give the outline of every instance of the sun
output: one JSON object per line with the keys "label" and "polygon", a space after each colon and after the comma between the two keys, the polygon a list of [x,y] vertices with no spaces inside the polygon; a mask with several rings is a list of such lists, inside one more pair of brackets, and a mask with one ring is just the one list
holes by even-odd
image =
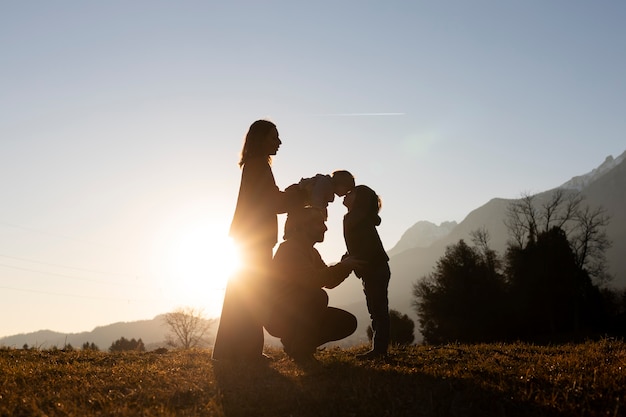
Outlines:
{"label": "sun", "polygon": [[226,285],[229,279],[241,265],[235,243],[229,238],[226,227],[213,224],[195,224],[187,227],[174,236],[168,252],[168,273],[172,295],[180,299],[180,304],[202,304],[206,309],[211,311],[220,310]]}

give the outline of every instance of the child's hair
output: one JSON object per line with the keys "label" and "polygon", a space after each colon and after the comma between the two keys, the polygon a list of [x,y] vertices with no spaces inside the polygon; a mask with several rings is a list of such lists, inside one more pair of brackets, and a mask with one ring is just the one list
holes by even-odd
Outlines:
{"label": "child's hair", "polygon": [[335,170],[331,175],[333,182],[337,184],[343,185],[349,188],[354,188],[355,184],[355,179],[353,175],[349,171],[345,170]]}
{"label": "child's hair", "polygon": [[378,225],[380,224],[381,220],[378,214],[382,206],[381,198],[377,195],[375,191],[364,185],[358,185],[351,192],[355,193],[355,197],[352,212],[360,218],[369,219],[373,224]]}

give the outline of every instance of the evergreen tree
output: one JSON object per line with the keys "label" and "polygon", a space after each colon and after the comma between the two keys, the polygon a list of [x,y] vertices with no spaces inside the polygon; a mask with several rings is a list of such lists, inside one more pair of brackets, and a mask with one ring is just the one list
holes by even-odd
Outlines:
{"label": "evergreen tree", "polygon": [[[402,314],[396,310],[390,309],[389,313],[390,317],[390,343],[396,345],[407,345],[412,344],[415,338],[414,333],[414,322],[406,314]],[[368,337],[371,343],[373,336],[373,330],[370,324],[366,330]]]}
{"label": "evergreen tree", "polygon": [[84,342],[82,346],[82,350],[100,351],[98,350],[100,350],[98,346],[94,343]]}
{"label": "evergreen tree", "polygon": [[461,239],[457,244],[448,247],[443,257],[438,261],[434,272],[414,285],[413,292],[415,299],[414,303],[425,343],[443,343],[455,341],[468,343],[501,339],[503,330],[502,315],[493,313],[501,311],[504,298],[504,279],[499,270],[500,263],[494,252],[483,247],[470,247]]}
{"label": "evergreen tree", "polygon": [[557,226],[547,231],[537,233],[536,239],[529,239],[524,248],[510,246],[507,252],[507,274],[509,285],[509,305],[513,306],[515,319],[511,326],[520,339],[540,342],[568,340],[582,336],[582,332],[592,332],[602,314],[602,296],[597,286],[593,284],[587,272],[581,268],[567,238],[564,230]]}
{"label": "evergreen tree", "polygon": [[110,352],[136,351],[142,352],[146,350],[143,342],[141,338],[137,340],[133,338],[133,339],[129,340],[123,337],[112,343],[111,347],[109,349]]}

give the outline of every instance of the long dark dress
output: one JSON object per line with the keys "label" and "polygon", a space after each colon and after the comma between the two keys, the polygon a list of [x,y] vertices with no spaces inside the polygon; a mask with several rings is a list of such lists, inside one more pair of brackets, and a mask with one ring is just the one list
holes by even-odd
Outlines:
{"label": "long dark dress", "polygon": [[247,161],[243,167],[237,204],[230,230],[230,234],[239,246],[242,256],[243,267],[239,273],[230,279],[226,291],[212,358],[219,360],[226,359],[241,360],[261,358],[264,340],[262,323],[266,314],[267,304],[265,300],[266,288],[266,275],[272,260],[272,250],[277,242],[277,214],[287,212],[287,194],[278,189],[267,158],[257,158]]}

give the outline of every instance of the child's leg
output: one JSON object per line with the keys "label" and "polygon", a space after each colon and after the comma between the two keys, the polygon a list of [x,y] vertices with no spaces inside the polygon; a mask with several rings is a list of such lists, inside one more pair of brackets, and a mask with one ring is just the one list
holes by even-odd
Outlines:
{"label": "child's leg", "polygon": [[390,272],[388,263],[371,271],[363,276],[363,287],[366,299],[368,309],[372,321],[373,339],[373,350],[379,353],[386,353],[390,339],[390,325],[388,303],[388,288],[390,277]]}

